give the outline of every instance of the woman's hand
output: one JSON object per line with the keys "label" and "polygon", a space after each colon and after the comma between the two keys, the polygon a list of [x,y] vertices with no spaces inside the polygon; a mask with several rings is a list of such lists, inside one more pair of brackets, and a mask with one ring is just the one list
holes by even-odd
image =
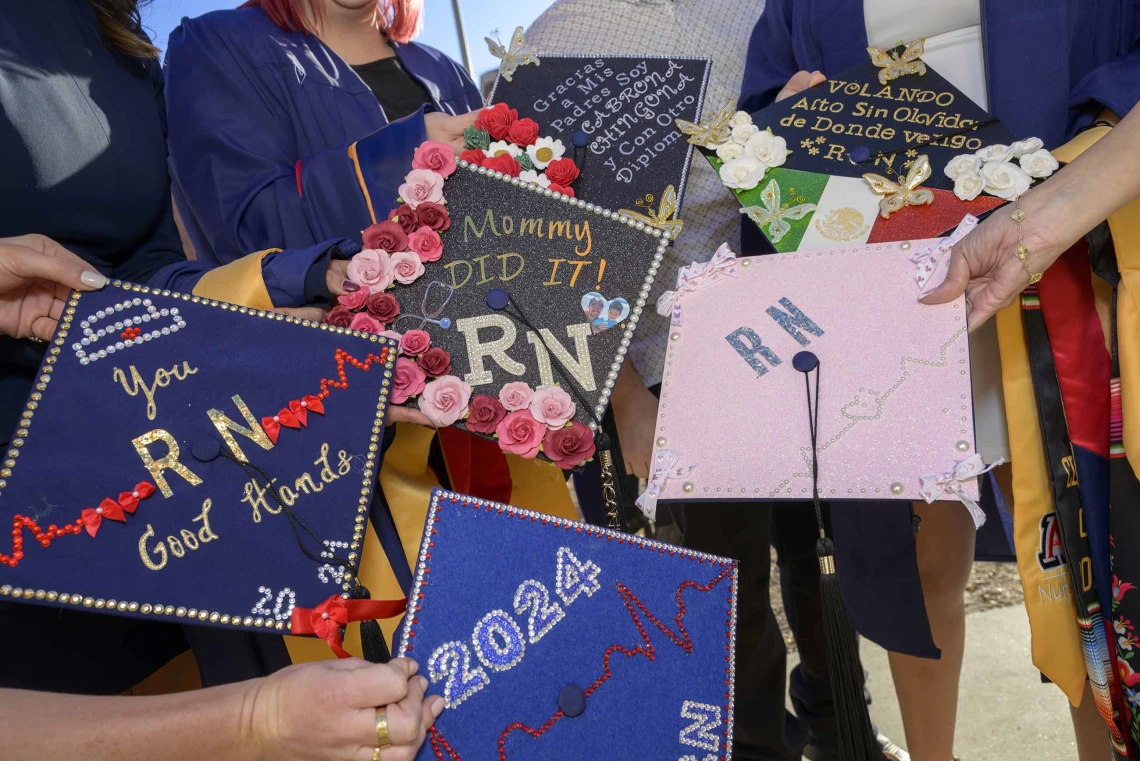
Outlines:
{"label": "woman's hand", "polygon": [[797,94],[809,88],[821,84],[826,81],[826,77],[819,71],[808,72],[806,71],[799,71],[790,78],[785,86],[776,96],[775,101],[778,102],[786,98]]}
{"label": "woman's hand", "polygon": [[397,423],[408,423],[433,428],[435,427],[427,416],[417,409],[401,406],[403,405],[390,405],[386,419],[386,425],[391,425]]}
{"label": "woman's hand", "polygon": [[437,112],[427,113],[424,118],[428,139],[443,143],[450,144],[453,148],[457,157],[465,149],[466,145],[463,131],[468,127],[473,125],[479,114],[478,110],[454,116]]}
{"label": "woman's hand", "polygon": [[50,339],[65,306],[68,294],[72,289],[89,290],[102,288],[109,280],[84,261],[52,240],[41,235],[25,235],[11,238],[0,238],[0,333],[17,338],[35,337],[45,341]]}
{"label": "woman's hand", "polygon": [[370,761],[378,744],[375,723],[376,707],[385,708],[390,745],[380,749],[381,761],[412,761],[428,730],[445,706],[439,695],[424,699],[428,681],[417,674],[416,662],[399,658],[387,664],[371,664],[358,658],[297,664],[251,684],[250,693],[243,705],[241,724],[246,727],[252,759],[307,761]]}

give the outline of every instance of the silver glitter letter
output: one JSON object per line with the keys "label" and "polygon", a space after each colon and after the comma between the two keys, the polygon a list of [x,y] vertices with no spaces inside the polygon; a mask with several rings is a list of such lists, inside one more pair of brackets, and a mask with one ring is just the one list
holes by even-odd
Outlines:
{"label": "silver glitter letter", "polygon": [[825,333],[819,326],[794,305],[788,298],[784,297],[779,302],[789,313],[782,312],[774,306],[768,307],[766,311],[778,324],[802,346],[810,345],[810,340],[799,331],[801,329],[817,337],[821,336]]}
{"label": "silver glitter letter", "polygon": [[594,377],[587,339],[591,332],[589,323],[581,323],[567,326],[567,335],[574,340],[576,357],[572,356],[560,343],[548,329],[541,327],[542,340],[533,332],[528,331],[527,340],[534,345],[539,367],[540,382],[543,387],[555,384],[548,350],[555,355],[562,365],[585,391],[595,391],[597,387]]}
{"label": "silver glitter letter", "polygon": [[775,366],[781,363],[779,357],[770,349],[762,344],[762,339],[751,328],[741,327],[729,334],[726,339],[738,354],[761,376],[767,373],[768,369],[757,355],[761,355],[770,364]]}
{"label": "silver glitter letter", "polygon": [[[492,372],[484,369],[483,361],[485,357],[490,357],[502,368],[513,375],[520,376],[524,374],[526,369],[524,365],[511,359],[506,352],[514,343],[517,335],[515,326],[509,317],[499,314],[489,314],[478,317],[458,319],[455,326],[465,336],[470,370],[463,379],[472,386],[493,383]],[[502,337],[488,342],[481,342],[478,335],[480,328],[497,327],[502,331]]]}

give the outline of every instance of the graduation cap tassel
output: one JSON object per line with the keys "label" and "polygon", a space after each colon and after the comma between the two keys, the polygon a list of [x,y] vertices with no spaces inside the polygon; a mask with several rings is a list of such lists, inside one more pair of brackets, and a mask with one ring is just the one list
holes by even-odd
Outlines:
{"label": "graduation cap tassel", "polygon": [[[812,449],[812,496],[819,534],[816,547],[820,570],[821,607],[826,639],[830,679],[837,719],[841,758],[845,761],[881,761],[882,753],[877,743],[867,708],[864,687],[864,677],[854,630],[848,619],[836,568],[834,544],[826,534],[818,493],[818,427],[820,375],[818,358],[812,352],[800,352],[793,359],[793,366],[804,374],[807,397],[810,437]],[[815,370],[814,399],[809,375]]]}
{"label": "graduation cap tassel", "polygon": [[[390,661],[391,655],[384,636],[378,622],[374,619],[360,621],[360,630],[362,653],[366,661],[374,663],[386,663]],[[368,589],[358,582],[352,593],[352,599],[370,599],[370,594]]]}

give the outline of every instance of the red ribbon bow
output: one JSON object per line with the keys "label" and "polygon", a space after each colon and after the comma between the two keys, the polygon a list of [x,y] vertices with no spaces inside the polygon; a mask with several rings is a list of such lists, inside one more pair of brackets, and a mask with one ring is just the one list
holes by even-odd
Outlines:
{"label": "red ribbon bow", "polygon": [[391,600],[347,599],[335,594],[313,609],[295,607],[292,612],[291,625],[291,633],[295,635],[313,634],[325,640],[340,659],[353,656],[343,649],[340,628],[350,622],[367,620],[391,618],[402,614],[406,610],[407,599]]}
{"label": "red ribbon bow", "polygon": [[142,481],[137,484],[132,491],[125,491],[120,493],[118,497],[118,503],[125,512],[133,514],[136,510],[141,499],[145,499],[153,495],[155,491],[155,487],[148,482]]}
{"label": "red ribbon bow", "polygon": [[302,426],[307,426],[307,416],[309,412],[324,415],[324,410],[323,403],[316,396],[308,395],[298,400],[289,401],[289,409]]}
{"label": "red ribbon bow", "polygon": [[84,508],[81,512],[81,519],[91,537],[95,537],[104,518],[125,522],[125,517],[123,509],[119,503],[109,498],[105,498],[96,509]]}
{"label": "red ribbon bow", "polygon": [[266,434],[274,444],[276,444],[280,433],[281,426],[297,429],[299,429],[301,424],[292,411],[288,408],[283,408],[275,416],[262,418],[261,422]]}

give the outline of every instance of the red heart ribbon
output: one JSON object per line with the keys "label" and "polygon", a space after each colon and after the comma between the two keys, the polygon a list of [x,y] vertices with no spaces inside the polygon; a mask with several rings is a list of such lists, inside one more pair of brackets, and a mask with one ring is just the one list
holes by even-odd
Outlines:
{"label": "red heart ribbon", "polygon": [[125,512],[133,514],[136,510],[141,499],[145,499],[153,495],[155,491],[155,487],[148,482],[142,481],[137,484],[132,491],[121,492],[118,497],[118,503]]}
{"label": "red heart ribbon", "polygon": [[353,656],[343,649],[340,628],[350,622],[391,618],[402,614],[406,610],[407,599],[389,600],[347,599],[335,594],[313,609],[295,607],[292,612],[290,632],[295,635],[313,634],[325,640],[340,659]]}
{"label": "red heart ribbon", "polygon": [[125,516],[122,508],[119,503],[109,498],[105,498],[96,509],[84,508],[81,512],[81,519],[91,537],[95,537],[104,518],[125,522]]}
{"label": "red heart ribbon", "polygon": [[287,408],[283,408],[275,416],[262,418],[261,423],[267,435],[274,444],[276,444],[282,426],[296,429],[300,428],[300,423],[295,415]]}

